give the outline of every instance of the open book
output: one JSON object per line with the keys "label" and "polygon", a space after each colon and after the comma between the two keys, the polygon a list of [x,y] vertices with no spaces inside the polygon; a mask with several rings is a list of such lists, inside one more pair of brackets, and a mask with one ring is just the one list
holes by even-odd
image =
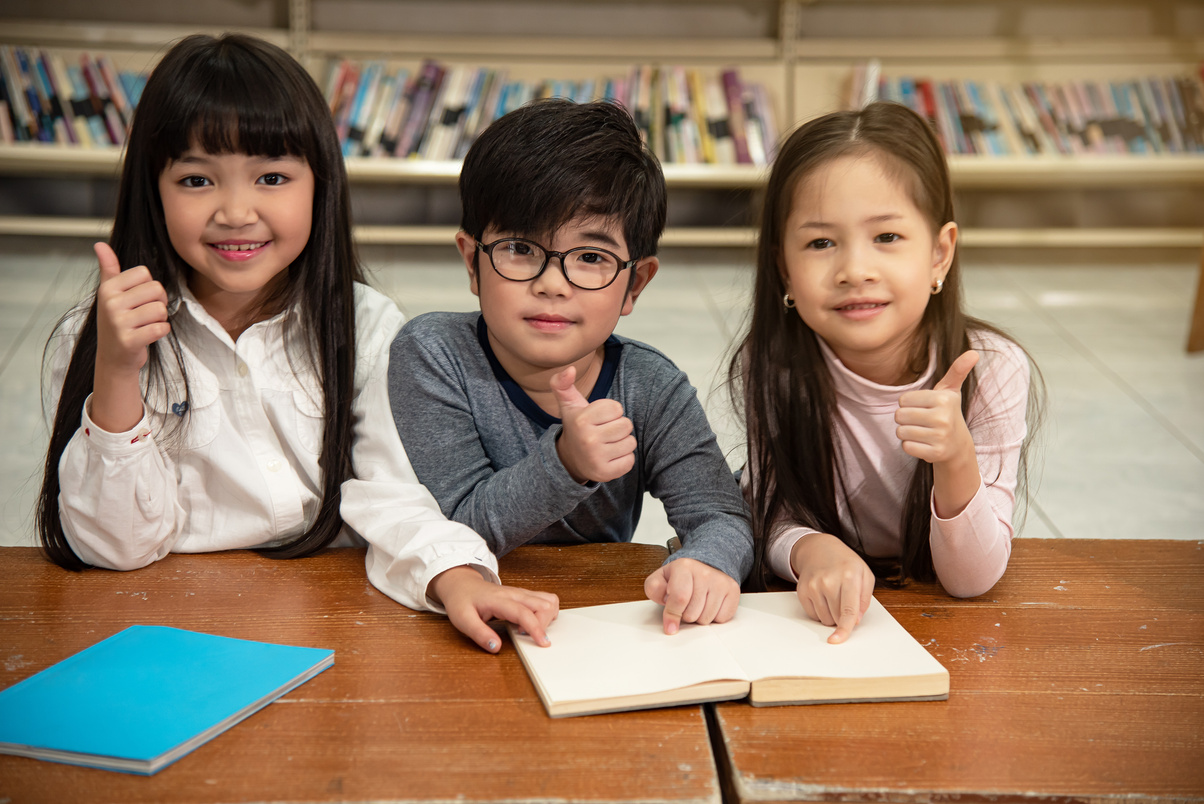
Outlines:
{"label": "open book", "polygon": [[0,692],[0,753],[149,775],[176,760],[333,664],[333,651],[228,638],[161,626],[132,626]]}
{"label": "open book", "polygon": [[647,600],[561,611],[547,631],[552,646],[543,649],[510,626],[514,643],[550,717],[592,714],[748,697],[753,706],[864,701],[948,699],[949,672],[875,600],[847,641],[833,646],[826,641],[834,629],[807,618],[794,592],[742,594],[737,616],[726,624],[702,626],[684,624],[676,636],[663,634],[662,606]]}

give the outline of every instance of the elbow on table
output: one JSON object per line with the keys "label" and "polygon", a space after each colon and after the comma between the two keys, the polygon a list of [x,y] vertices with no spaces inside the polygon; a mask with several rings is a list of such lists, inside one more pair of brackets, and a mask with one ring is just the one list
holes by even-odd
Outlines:
{"label": "elbow on table", "polygon": [[157,561],[166,551],[161,551],[157,545],[154,549],[137,551],[118,549],[112,545],[84,545],[69,537],[68,542],[72,550],[83,562],[97,568],[119,571],[130,571],[140,569]]}
{"label": "elbow on table", "polygon": [[1002,571],[989,577],[940,579],[942,587],[952,597],[963,599],[978,597],[987,593],[995,586],[1003,575]]}

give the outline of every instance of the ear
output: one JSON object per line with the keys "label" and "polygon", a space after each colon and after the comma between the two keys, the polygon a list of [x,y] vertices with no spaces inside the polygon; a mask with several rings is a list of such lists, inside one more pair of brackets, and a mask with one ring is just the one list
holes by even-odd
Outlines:
{"label": "ear", "polygon": [[630,314],[634,308],[636,300],[643,290],[656,274],[659,269],[659,261],[657,257],[649,257],[639,261],[633,269],[636,273],[636,277],[627,293],[621,312],[624,316]]}
{"label": "ear", "polygon": [[470,291],[475,295],[479,296],[479,285],[477,272],[474,268],[477,252],[475,239],[465,231],[457,231],[455,238],[457,247],[465,263],[470,281]]}
{"label": "ear", "polygon": [[935,285],[938,280],[944,280],[950,268],[953,257],[955,253],[958,234],[958,228],[956,222],[947,222],[938,233],[934,246],[931,282]]}

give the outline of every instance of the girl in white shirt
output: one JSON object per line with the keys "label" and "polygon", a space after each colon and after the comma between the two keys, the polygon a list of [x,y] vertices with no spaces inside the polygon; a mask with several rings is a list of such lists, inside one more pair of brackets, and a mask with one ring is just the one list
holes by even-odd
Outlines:
{"label": "girl in white shirt", "polygon": [[1039,409],[1040,383],[1031,383],[1027,354],[1000,330],[964,314],[950,181],[940,144],[928,124],[904,105],[876,102],[859,111],[830,114],[807,123],[792,134],[777,154],[765,194],[751,322],[731,364],[733,396],[745,411],[750,457],[744,481],[757,542],[753,579],[763,579],[767,568],[794,583],[806,614],[836,628],[829,641],[844,641],[868,607],[877,576],[899,584],[909,579],[938,580],[951,595],[966,597],[984,593],[1003,575],[1009,556],[1016,491],[1023,484],[1028,426]]}
{"label": "girl in white shirt", "polygon": [[366,286],[352,243],[346,174],[330,112],[311,77],[283,50],[250,36],[190,36],[169,50],[148,80],[130,130],[111,244],[95,244],[100,267],[96,294],[67,315],[48,345],[54,418],[36,519],[41,541],[50,558],[66,568],[136,569],[170,553],[252,548],[280,559],[308,555],[327,546],[368,542],[368,577],[383,591],[411,608],[445,608],[457,626],[488,650],[498,650],[497,636],[484,622],[492,616],[515,621],[539,639],[556,611],[555,596],[497,586],[496,562],[477,533],[442,516],[436,502],[414,476],[392,421],[386,390],[388,353],[403,317],[391,301]]}

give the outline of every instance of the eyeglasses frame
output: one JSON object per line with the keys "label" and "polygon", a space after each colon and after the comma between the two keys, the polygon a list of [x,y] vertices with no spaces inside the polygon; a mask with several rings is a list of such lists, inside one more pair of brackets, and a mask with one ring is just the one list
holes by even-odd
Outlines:
{"label": "eyeglasses frame", "polygon": [[[591,246],[579,246],[560,252],[551,250],[534,241],[524,238],[501,238],[489,244],[485,244],[474,238],[476,250],[485,253],[493,270],[504,279],[515,282],[529,282],[539,278],[546,269],[553,257],[559,258],[561,272],[567,282],[575,288],[586,291],[602,290],[612,285],[622,272],[635,266],[640,260],[634,259],[624,261],[617,255],[607,249]],[[619,264],[614,276],[605,285],[595,288],[583,287],[572,281],[568,276],[565,259],[570,253],[587,250],[604,252],[616,258]],[[508,242],[522,242],[537,247],[545,253],[545,258],[539,270],[532,276],[526,279],[514,279],[503,274],[498,270],[492,256],[492,252],[497,245]]]}

